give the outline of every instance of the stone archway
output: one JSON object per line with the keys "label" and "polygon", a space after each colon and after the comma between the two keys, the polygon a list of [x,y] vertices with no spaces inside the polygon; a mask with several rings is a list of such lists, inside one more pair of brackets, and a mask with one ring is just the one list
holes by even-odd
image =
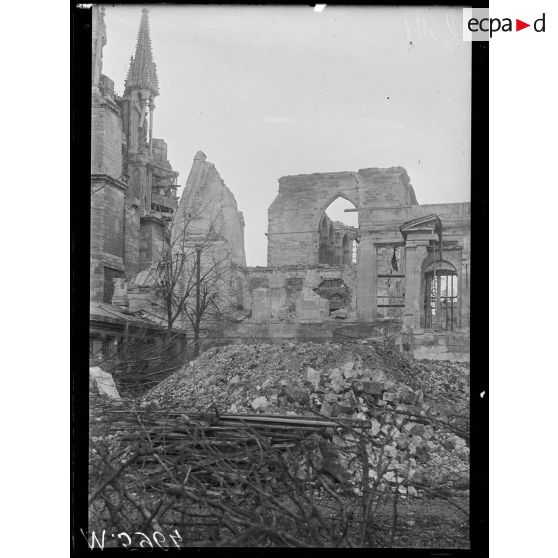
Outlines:
{"label": "stone archway", "polygon": [[[315,217],[317,221],[317,243],[317,263],[332,265],[350,265],[352,261],[352,248],[351,241],[356,237],[358,229],[358,215],[348,218],[341,212],[348,208],[357,210],[357,207],[349,197],[340,192],[328,198]],[[347,204],[338,204],[334,207],[336,200],[344,200]],[[327,214],[329,209],[333,215]]]}

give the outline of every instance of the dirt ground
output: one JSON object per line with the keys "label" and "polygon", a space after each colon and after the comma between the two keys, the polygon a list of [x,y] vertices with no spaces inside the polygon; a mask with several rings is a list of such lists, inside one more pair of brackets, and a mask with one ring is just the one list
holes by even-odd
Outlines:
{"label": "dirt ground", "polygon": [[[393,507],[388,505],[378,509],[377,521],[382,528],[380,537],[384,543],[380,546],[400,548],[416,548],[465,549],[470,548],[469,530],[469,521],[465,513],[443,499],[426,497],[421,500],[410,499],[399,500],[397,512],[398,517],[396,535],[392,545],[391,538],[391,530],[393,518]],[[469,497],[462,495],[455,495],[450,498],[468,513],[469,510]]]}

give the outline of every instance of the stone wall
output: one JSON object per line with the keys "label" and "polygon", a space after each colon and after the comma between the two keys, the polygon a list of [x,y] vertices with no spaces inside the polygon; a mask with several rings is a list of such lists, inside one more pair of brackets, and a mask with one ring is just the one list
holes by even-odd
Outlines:
{"label": "stone wall", "polygon": [[[163,220],[171,218],[176,208],[170,239],[174,245],[185,232],[192,247],[210,243],[211,249],[203,254],[203,266],[208,258],[219,260],[219,297],[227,301],[238,323],[223,332],[224,338],[301,339],[331,339],[333,329],[347,323],[373,324],[380,318],[402,319],[405,334],[416,334],[416,354],[460,355],[466,353],[470,311],[470,203],[419,205],[406,170],[401,167],[359,169],[355,172],[321,173],[280,177],[278,194],[268,210],[268,267],[246,268],[244,241],[244,219],[234,197],[217,170],[201,150],[196,154],[179,204],[176,198],[176,175],[167,159],[167,145],[163,139],[152,138],[151,147],[146,142],[146,124],[138,130],[138,120],[146,102],[137,85],[127,85],[122,99],[114,93],[114,82],[102,73],[102,49],[107,40],[102,7],[93,6],[93,20],[91,206],[91,299],[106,300],[114,278],[125,277],[130,281],[157,261],[165,241]],[[424,305],[429,282],[442,263],[456,281],[457,303],[454,330],[446,334],[429,327]],[[325,211],[339,196],[351,202],[359,213],[357,229],[330,220]],[[353,240],[358,243],[355,264],[352,257]],[[159,95],[156,86],[149,95]]]}
{"label": "stone wall", "polygon": [[[268,265],[274,267],[301,264],[317,264],[319,253],[319,225],[326,209],[338,197],[345,198],[358,208],[369,205],[380,206],[406,206],[418,203],[406,172],[401,166],[384,169],[362,169],[356,172],[323,173],[306,175],[286,176],[279,179],[279,192],[268,211],[269,218],[268,235]],[[359,212],[359,226],[362,227]]]}
{"label": "stone wall", "polygon": [[443,332],[437,332],[421,330],[414,330],[411,336],[403,336],[402,345],[403,353],[408,355],[418,360],[444,360],[470,362],[470,335],[468,331],[463,331],[459,333]]}
{"label": "stone wall", "polygon": [[91,174],[105,174],[116,179],[120,179],[122,175],[122,124],[119,107],[110,96],[94,99],[92,104],[91,137]]}
{"label": "stone wall", "polygon": [[321,265],[311,266],[301,266],[277,268],[252,267],[246,268],[246,289],[243,304],[245,309],[252,310],[252,290],[259,288],[266,288],[271,302],[271,318],[293,319],[296,311],[296,303],[304,288],[314,290],[318,289],[323,282],[329,280],[339,280],[351,294],[347,297],[349,304],[347,309],[350,315],[354,315],[356,308],[356,265],[338,266]]}
{"label": "stone wall", "polygon": [[[203,340],[203,351],[213,346],[231,344],[251,344],[255,343],[278,344],[288,341],[313,342],[318,343],[339,342],[344,336],[336,336],[334,332],[343,330],[344,323],[331,319],[321,323],[291,323],[275,321],[270,321],[264,324],[253,323],[248,321],[228,326],[221,337],[215,338],[209,337]],[[402,354],[410,358],[418,360],[441,360],[465,362],[470,362],[470,336],[468,330],[460,333],[436,332],[419,330],[410,337],[405,335],[393,338],[400,347]]]}
{"label": "stone wall", "polygon": [[[445,260],[449,260],[457,272],[459,291],[459,327],[469,327],[470,283],[470,203],[455,203],[385,207],[364,206],[359,209],[359,250],[357,287],[360,302],[358,311],[361,321],[369,321],[386,315],[381,306],[403,290],[405,296],[409,327],[424,327],[425,269],[439,258],[439,240],[442,239],[442,255]],[[406,240],[401,231],[402,226],[430,216],[440,222],[436,234],[417,231]],[[390,265],[395,247],[397,271]],[[388,308],[393,314],[394,308]],[[413,259],[407,262],[410,255]],[[405,277],[389,277],[399,275]]]}
{"label": "stone wall", "polygon": [[91,182],[91,224],[90,247],[91,258],[90,275],[90,295],[92,300],[105,300],[105,267],[120,272],[124,271],[123,255],[124,223],[124,207],[125,185],[116,181],[105,175],[93,175]]}
{"label": "stone wall", "polygon": [[243,214],[239,211],[233,194],[225,184],[213,163],[207,161],[204,153],[200,151],[196,155],[181,198],[175,220],[175,235],[186,231],[189,236],[199,236],[204,239],[210,236],[225,240],[229,249],[231,262],[235,265],[244,267],[246,263],[244,245],[244,221]]}
{"label": "stone wall", "polygon": [[247,321],[237,324],[231,324],[225,331],[221,338],[208,338],[204,340],[204,350],[211,346],[235,343],[281,343],[288,340],[323,342],[331,341],[333,337],[333,332],[343,325],[336,321],[330,320],[319,324],[314,323],[304,324],[290,323],[273,321],[265,324],[258,324]]}
{"label": "stone wall", "polygon": [[[144,138],[134,137],[134,149],[129,145],[130,133],[130,110],[129,98],[123,99],[115,94],[113,81],[102,73],[103,48],[107,40],[103,6],[92,6],[92,55],[91,179],[91,250],[90,295],[92,300],[107,300],[111,293],[112,278],[125,275],[129,281],[139,272],[150,267],[158,259],[163,241],[163,224],[159,218],[163,210],[171,212],[176,206],[175,194],[177,173],[172,168],[167,159],[167,147],[164,140],[152,138],[153,155],[150,155]],[[155,215],[151,205],[152,187],[164,188],[165,192],[159,197],[159,214]]]}

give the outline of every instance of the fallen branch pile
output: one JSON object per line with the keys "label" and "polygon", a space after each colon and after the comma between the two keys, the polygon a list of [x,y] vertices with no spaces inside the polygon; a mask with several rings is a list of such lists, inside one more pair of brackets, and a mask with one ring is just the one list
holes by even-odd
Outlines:
{"label": "fallen branch pile", "polygon": [[[394,468],[394,461],[370,434],[370,421],[325,417],[231,414],[219,415],[217,410],[205,413],[186,413],[183,408],[139,407],[128,401],[117,404],[98,397],[91,402],[90,513],[90,530],[132,533],[179,533],[182,546],[360,546],[393,545],[397,530],[397,503],[409,481],[409,472]],[[376,522],[375,517],[379,509],[390,512],[390,522]],[[118,543],[110,539],[106,546]]]}

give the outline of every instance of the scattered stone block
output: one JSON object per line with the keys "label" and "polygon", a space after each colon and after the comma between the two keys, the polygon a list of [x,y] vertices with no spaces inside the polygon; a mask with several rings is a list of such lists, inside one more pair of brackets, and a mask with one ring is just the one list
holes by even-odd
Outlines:
{"label": "scattered stone block", "polygon": [[381,426],[379,422],[375,419],[371,419],[370,421],[371,423],[370,432],[372,436],[374,436],[378,435],[381,430]]}
{"label": "scattered stone block", "polygon": [[386,375],[384,371],[380,369],[373,369],[370,374],[372,381],[379,382],[383,382],[387,380]]}
{"label": "scattered stone block", "polygon": [[265,396],[262,396],[255,398],[251,403],[252,408],[255,410],[262,409],[267,407],[271,404]]}
{"label": "scattered stone block", "polygon": [[398,454],[398,451],[395,445],[388,445],[384,447],[384,455],[389,458],[396,458]]}
{"label": "scattered stone block", "polygon": [[331,317],[335,319],[345,319],[348,317],[348,313],[346,309],[338,309],[330,314],[330,318]]}
{"label": "scattered stone block", "polygon": [[392,471],[387,471],[383,476],[384,480],[385,480],[390,483],[395,483],[396,481],[396,474]]}
{"label": "scattered stone block", "polygon": [[321,297],[310,289],[305,287],[302,291],[296,303],[296,318],[298,323],[320,323],[329,317],[329,301]]}
{"label": "scattered stone block", "polygon": [[414,423],[410,431],[411,435],[421,436],[423,435],[425,430],[425,426],[422,424],[418,423]]}
{"label": "scattered stone block", "polygon": [[426,427],[425,425],[424,431],[422,435],[425,440],[429,440],[435,436],[435,432],[433,427],[431,425],[427,425]]}
{"label": "scattered stone block", "polygon": [[295,402],[303,404],[309,401],[310,397],[310,391],[308,388],[300,387],[292,387],[285,390],[287,396]]}
{"label": "scattered stone block", "polygon": [[111,399],[120,400],[121,398],[115,385],[112,374],[103,370],[99,366],[90,367],[90,377],[97,388],[100,395],[105,395]]}
{"label": "scattered stone block", "polygon": [[407,495],[414,498],[417,498],[419,493],[418,493],[417,489],[413,486],[408,486],[407,489]]}
{"label": "scattered stone block", "polygon": [[364,381],[366,382],[362,382],[362,391],[367,394],[372,395],[381,395],[383,390],[383,386],[380,382],[376,382]]}
{"label": "scattered stone block", "polygon": [[396,442],[398,449],[402,450],[406,450],[408,448],[409,444],[409,438],[408,438],[404,436],[399,436],[396,441]]}
{"label": "scattered stone block", "polygon": [[319,372],[314,369],[308,366],[307,370],[306,379],[312,386],[314,390],[318,389],[318,388],[320,384],[321,376],[320,372]]}

